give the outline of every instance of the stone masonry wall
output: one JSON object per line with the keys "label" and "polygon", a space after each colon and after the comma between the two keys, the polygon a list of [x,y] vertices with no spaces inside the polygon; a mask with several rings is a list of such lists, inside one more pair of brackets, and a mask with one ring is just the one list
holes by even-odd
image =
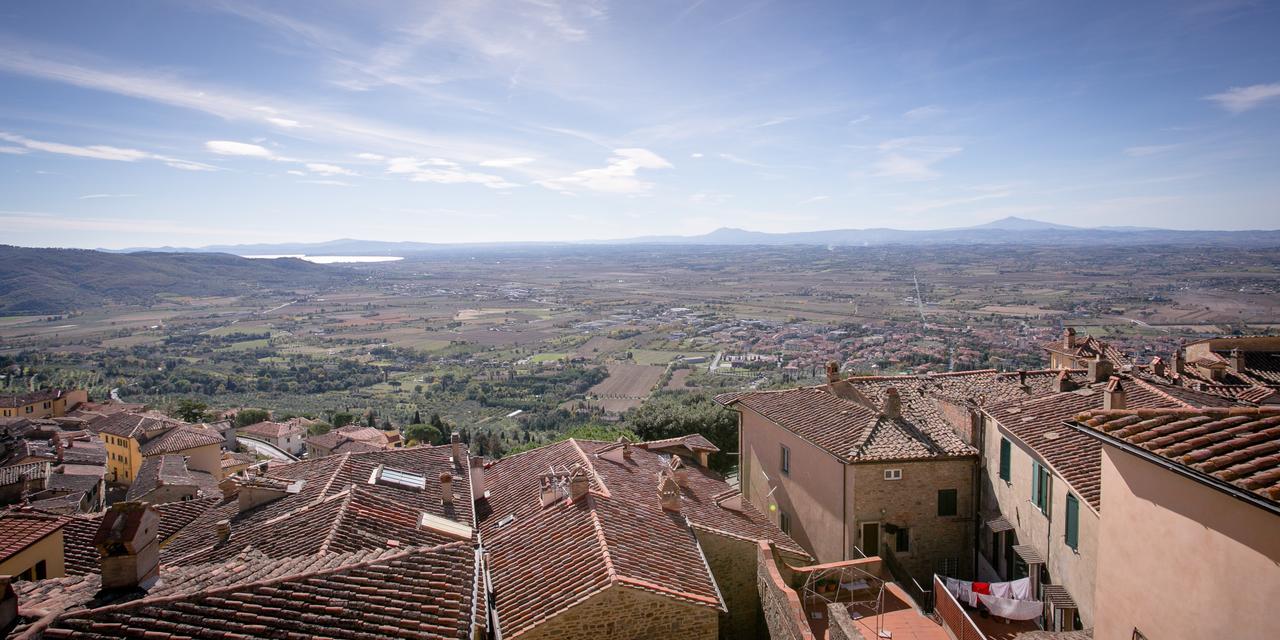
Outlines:
{"label": "stone masonry wall", "polygon": [[828,619],[829,623],[827,640],[865,640],[865,636],[860,631],[850,616],[846,604],[832,603],[828,605]]}
{"label": "stone masonry wall", "polygon": [[774,560],[771,547],[766,542],[760,542],[757,549],[757,579],[762,612],[770,637],[774,640],[815,640],[812,632],[807,623],[801,603],[797,594],[786,582]]}
{"label": "stone masonry wall", "polygon": [[718,608],[691,604],[621,585],[615,585],[522,634],[520,637],[535,640],[557,640],[565,638],[586,638],[592,640],[642,640],[652,638],[662,638],[666,640],[716,640],[718,632]]}
{"label": "stone masonry wall", "polygon": [[721,639],[760,640],[768,639],[768,632],[763,622],[757,580],[757,543],[724,536],[699,529],[694,530],[729,612],[720,615],[720,632]]}

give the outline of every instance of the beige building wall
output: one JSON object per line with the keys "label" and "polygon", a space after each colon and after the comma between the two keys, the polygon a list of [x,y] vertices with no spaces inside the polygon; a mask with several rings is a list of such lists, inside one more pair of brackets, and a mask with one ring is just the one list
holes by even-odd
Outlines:
{"label": "beige building wall", "polygon": [[[845,495],[845,465],[829,453],[745,407],[736,407],[740,414],[741,489],[751,503],[781,527],[781,513],[789,514],[791,524],[790,536],[822,563],[846,559],[845,536],[843,517],[846,512],[844,501],[852,497]],[[785,474],[780,470],[782,445],[789,447],[791,459],[790,474]]]}
{"label": "beige building wall", "polygon": [[[851,515],[850,544],[857,544],[868,555],[880,555],[876,549],[865,549],[864,523],[880,523],[880,542],[890,545],[905,568],[924,585],[943,559],[954,559],[961,575],[968,575],[972,564],[973,508],[973,472],[976,462],[972,457],[952,460],[850,464],[848,494],[854,497],[849,510]],[[957,493],[956,516],[938,516],[938,490],[955,489]],[[895,537],[883,529],[885,524],[908,527],[909,551],[896,554]],[[900,470],[901,480],[885,480],[885,470]]]}
{"label": "beige building wall", "polygon": [[718,632],[719,609],[707,606],[694,605],[626,586],[614,585],[515,637],[542,640],[560,640],[566,638],[588,638],[592,640],[644,640],[654,638],[674,640],[716,640]]}
{"label": "beige building wall", "polygon": [[59,530],[0,563],[0,575],[18,576],[31,569],[40,561],[46,561],[46,578],[59,578],[65,576],[64,542],[63,531]]}
{"label": "beige building wall", "polygon": [[[1098,554],[1099,513],[1082,497],[1072,489],[1058,473],[1016,436],[1001,429],[989,418],[984,418],[986,432],[983,445],[982,510],[987,513],[998,511],[1014,526],[1017,537],[1016,544],[1033,545],[1046,560],[1050,583],[1064,585],[1079,607],[1078,613],[1085,628],[1092,627]],[[1048,467],[1052,474],[1049,515],[1044,514],[1031,500],[1033,459]],[[1066,544],[1066,497],[1069,492],[1075,494],[1079,502],[1079,548],[1074,550]],[[981,536],[981,547],[984,557],[999,571],[1003,571],[1003,549],[993,551],[990,531],[983,526]],[[999,478],[1000,458],[1000,441],[1003,436],[1011,442],[1010,481]]]}
{"label": "beige building wall", "polygon": [[223,477],[221,462],[221,449],[219,445],[209,444],[177,452],[177,454],[188,457],[187,465],[189,469],[203,471],[212,475],[216,479],[220,481]]}
{"label": "beige building wall", "polygon": [[1275,639],[1280,625],[1276,607],[1280,600],[1280,516],[1109,446],[1104,446],[1102,474],[1106,506],[1100,526],[1095,638],[1131,638],[1135,629],[1148,638],[1231,638],[1235,640]]}

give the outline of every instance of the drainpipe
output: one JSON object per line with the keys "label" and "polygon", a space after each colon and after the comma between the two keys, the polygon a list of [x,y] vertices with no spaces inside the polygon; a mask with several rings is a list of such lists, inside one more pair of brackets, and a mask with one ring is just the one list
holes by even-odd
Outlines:
{"label": "drainpipe", "polygon": [[847,509],[847,475],[848,465],[844,461],[840,461],[842,469],[842,559],[849,560],[848,530]]}
{"label": "drainpipe", "polygon": [[987,421],[984,413],[978,410],[977,414],[979,421],[979,435],[977,439],[978,458],[972,473],[972,507],[975,517],[975,523],[973,531],[973,553],[971,569],[972,577],[976,579],[978,575],[979,559],[982,525],[980,511],[981,484],[985,462],[984,456],[987,427]]}

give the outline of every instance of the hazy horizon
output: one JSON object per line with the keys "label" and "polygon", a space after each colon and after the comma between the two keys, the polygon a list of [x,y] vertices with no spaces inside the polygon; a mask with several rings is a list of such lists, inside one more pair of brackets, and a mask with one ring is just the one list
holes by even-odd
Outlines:
{"label": "hazy horizon", "polygon": [[53,2],[0,7],[0,216],[8,244],[108,248],[328,241],[340,238],[437,243],[606,240],[652,235],[695,235],[726,227],[772,232],[862,228],[933,229],[973,226],[1011,215],[1065,225],[1239,230],[1276,228],[1280,162],[1280,9],[1234,1],[1088,5],[717,2],[612,3],[599,0],[402,5],[332,2],[267,6],[231,3],[97,4]]}

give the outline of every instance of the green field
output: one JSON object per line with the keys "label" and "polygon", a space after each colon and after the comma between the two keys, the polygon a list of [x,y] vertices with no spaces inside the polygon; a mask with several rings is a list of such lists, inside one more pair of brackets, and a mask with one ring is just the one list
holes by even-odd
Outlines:
{"label": "green field", "polygon": [[665,365],[680,357],[714,357],[713,353],[694,351],[676,351],[637,349],[631,351],[633,359],[636,364],[647,365]]}

